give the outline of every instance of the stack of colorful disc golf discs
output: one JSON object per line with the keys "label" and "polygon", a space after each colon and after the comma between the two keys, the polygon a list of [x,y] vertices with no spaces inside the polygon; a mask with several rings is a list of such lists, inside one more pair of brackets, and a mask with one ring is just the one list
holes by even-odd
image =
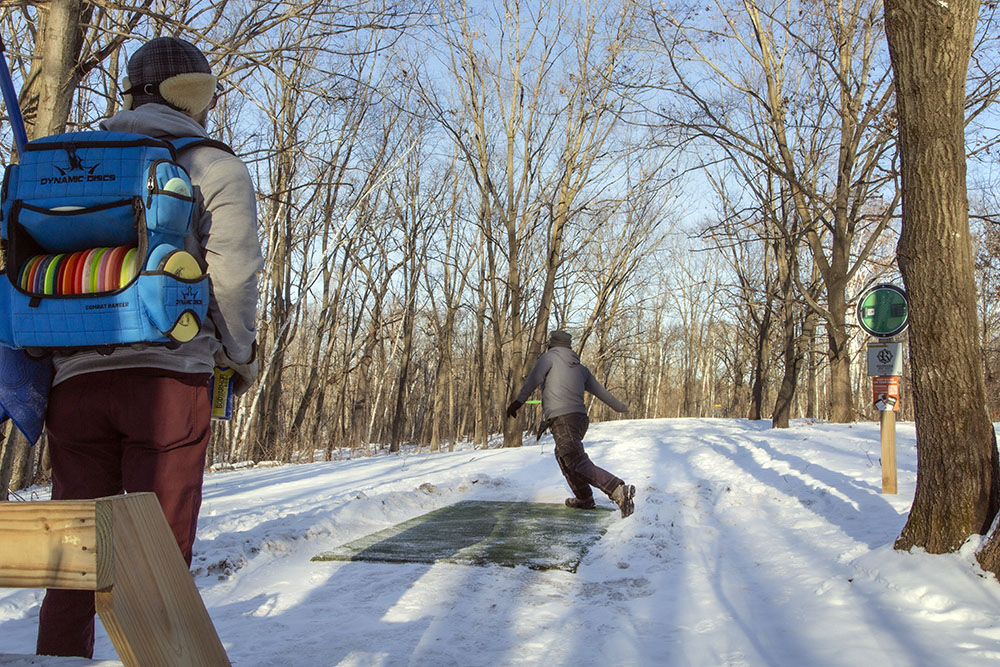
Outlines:
{"label": "stack of colorful disc golf discs", "polygon": [[96,248],[69,253],[33,256],[24,263],[19,274],[18,286],[24,291],[35,294],[56,295],[90,294],[115,291],[125,286],[137,276],[140,269],[138,265],[137,248],[133,246],[117,246]]}

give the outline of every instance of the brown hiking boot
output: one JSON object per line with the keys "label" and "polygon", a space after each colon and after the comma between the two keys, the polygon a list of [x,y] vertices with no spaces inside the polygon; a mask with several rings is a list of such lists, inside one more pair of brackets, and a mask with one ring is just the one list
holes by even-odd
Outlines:
{"label": "brown hiking boot", "polygon": [[634,510],[634,504],[635,486],[623,483],[614,490],[610,496],[611,500],[619,506],[622,518],[630,516]]}
{"label": "brown hiking boot", "polygon": [[596,505],[592,496],[590,499],[581,499],[574,497],[570,497],[565,500],[565,506],[576,509],[595,509]]}

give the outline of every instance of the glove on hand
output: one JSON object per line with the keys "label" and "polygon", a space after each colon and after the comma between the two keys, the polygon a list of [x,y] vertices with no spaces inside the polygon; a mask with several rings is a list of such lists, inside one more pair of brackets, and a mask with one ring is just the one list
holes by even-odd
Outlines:
{"label": "glove on hand", "polygon": [[235,373],[233,377],[233,391],[236,396],[240,396],[247,392],[256,379],[259,371],[256,355],[256,343],[254,343],[250,360],[242,364],[232,361],[226,354],[223,348],[218,349],[214,357],[215,363],[220,367],[232,369]]}
{"label": "glove on hand", "polygon": [[507,407],[506,413],[509,418],[515,418],[519,409],[523,404],[521,401],[515,400]]}

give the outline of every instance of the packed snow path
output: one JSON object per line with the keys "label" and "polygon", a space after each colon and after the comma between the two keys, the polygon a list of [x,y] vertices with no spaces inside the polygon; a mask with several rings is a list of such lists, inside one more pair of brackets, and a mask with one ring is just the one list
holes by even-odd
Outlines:
{"label": "packed snow path", "polygon": [[[1000,665],[1000,584],[975,566],[975,539],[958,554],[941,556],[893,551],[912,499],[916,463],[913,424],[898,424],[899,494],[881,495],[878,424],[831,425],[797,422],[788,430],[771,430],[768,422],[681,419],[595,423],[585,441],[592,460],[637,486],[636,514],[612,522],[607,533],[586,555],[577,573],[517,568],[309,561],[313,555],[459,500],[559,502],[568,494],[552,455],[552,438],[520,448],[389,456],[208,475],[194,566],[196,580],[232,661],[238,667],[294,665],[748,665]],[[0,654],[30,654],[33,650],[40,591],[0,590]],[[96,657],[112,661],[116,655],[100,629]],[[33,664],[71,664],[66,659]]]}

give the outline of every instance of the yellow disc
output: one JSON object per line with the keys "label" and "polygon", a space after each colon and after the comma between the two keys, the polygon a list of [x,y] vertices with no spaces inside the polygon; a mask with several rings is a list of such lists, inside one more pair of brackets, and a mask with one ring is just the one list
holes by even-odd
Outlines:
{"label": "yellow disc", "polygon": [[178,319],[174,326],[167,334],[175,340],[182,343],[187,342],[194,338],[200,328],[197,318],[189,312],[184,312]]}
{"label": "yellow disc", "polygon": [[[169,253],[160,263],[160,270],[178,277],[186,279],[197,279],[203,274],[196,259],[188,252],[181,250],[176,250]],[[189,312],[183,312],[167,335],[181,343],[190,341],[198,333],[200,326],[196,317]]]}
{"label": "yellow disc", "polygon": [[183,279],[193,279],[201,277],[202,273],[201,269],[196,259],[188,252],[181,250],[177,250],[170,253],[161,261],[160,266],[161,270]]}

